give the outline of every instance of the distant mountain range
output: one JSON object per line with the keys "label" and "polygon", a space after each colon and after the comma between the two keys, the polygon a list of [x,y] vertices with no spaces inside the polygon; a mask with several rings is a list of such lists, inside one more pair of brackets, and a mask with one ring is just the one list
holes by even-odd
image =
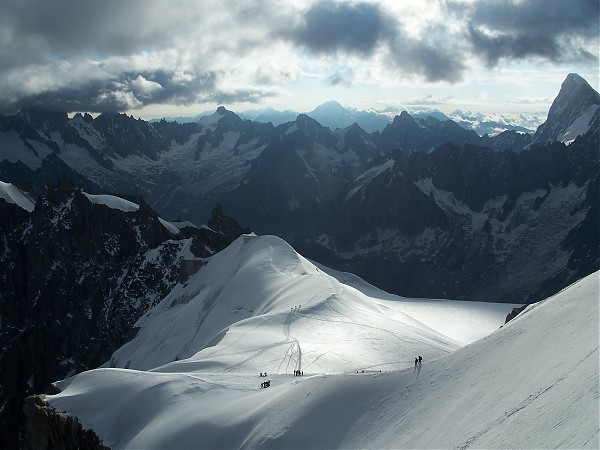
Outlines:
{"label": "distant mountain range", "polygon": [[[430,117],[443,121],[452,120],[467,130],[472,130],[481,136],[486,134],[493,136],[506,131],[515,131],[521,133],[532,133],[544,119],[537,115],[487,115],[480,113],[463,112],[459,110],[447,114],[435,109],[419,109],[410,114],[416,119],[426,119]],[[393,116],[379,112],[343,107],[338,101],[332,100],[320,105],[305,114],[314,119],[323,126],[335,130],[339,128],[346,128],[356,123],[363,129],[369,133],[381,132],[393,120]],[[300,113],[291,110],[279,111],[272,108],[265,108],[261,109],[249,110],[238,113],[241,118],[263,123],[271,123],[276,126],[294,121]],[[165,117],[164,120],[182,123],[197,122],[203,118],[212,114],[212,112],[205,112],[194,116],[187,116]],[[151,123],[158,122],[163,119],[151,119]]]}
{"label": "distant mountain range", "polygon": [[[491,137],[464,128],[453,121],[429,117],[414,117],[404,111],[380,132],[369,133],[357,124],[333,131],[303,113],[293,121],[278,125],[245,120],[223,107],[194,123],[146,122],[122,114],[78,115],[69,120],[65,113],[31,111],[0,117],[0,180],[29,184],[38,192],[47,180],[66,175],[91,193],[118,192],[140,195],[165,218],[203,224],[218,201],[235,219],[259,232],[280,235],[309,256],[339,269],[350,270],[397,294],[530,302],[592,271],[598,264],[597,233],[591,232],[598,209],[598,94],[580,75],[568,75],[545,121],[534,136],[508,130]],[[398,271],[379,270],[392,259]],[[332,103],[321,109],[342,112],[341,106]]]}

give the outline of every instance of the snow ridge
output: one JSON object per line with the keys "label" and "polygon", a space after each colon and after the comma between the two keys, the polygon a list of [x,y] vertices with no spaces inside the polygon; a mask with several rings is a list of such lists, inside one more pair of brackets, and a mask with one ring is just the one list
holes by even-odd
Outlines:
{"label": "snow ridge", "polygon": [[[512,448],[599,448],[598,407],[598,273],[594,273],[553,297],[534,305],[504,327],[488,336],[439,359],[425,358],[423,363],[394,371],[372,369],[328,375],[307,372],[303,378],[283,373],[269,373],[272,388],[260,390],[258,374],[205,370],[215,364],[195,357],[149,371],[102,368],[84,373],[59,383],[62,393],[47,398],[51,405],[78,417],[84,426],[93,428],[110,448],[186,448],[199,446],[214,448]],[[239,361],[250,354],[243,351],[245,334],[224,347],[222,355]],[[281,324],[302,344],[303,340],[296,331],[296,314],[302,314],[302,308],[281,313]],[[275,318],[264,318],[261,323],[247,323],[247,328],[256,330]],[[329,321],[330,332],[337,322]]]}
{"label": "snow ridge", "polygon": [[[277,237],[245,235],[216,256],[185,285],[180,285],[136,325],[142,327],[135,339],[114,354],[110,364],[130,369],[108,367],[86,372],[58,383],[63,392],[47,398],[51,405],[78,417],[84,426],[93,428],[110,448],[180,448],[201,445],[212,448],[397,448],[598,447],[598,271],[543,302],[529,306],[520,316],[498,330],[498,323],[511,305],[496,305],[494,326],[482,323],[483,309],[471,303],[469,315],[463,302],[407,299],[387,294],[353,276],[317,267]],[[454,337],[461,322],[494,332],[463,347],[439,329],[434,318],[453,323]],[[272,387],[260,390],[258,373],[267,371]],[[425,357],[422,365],[412,363],[417,353]],[[293,370],[303,370],[305,377],[294,377]]]}
{"label": "snow ridge", "polygon": [[10,183],[7,183],[0,181],[0,198],[2,198],[8,202],[16,205],[29,212],[32,212],[35,206],[35,202],[30,197],[15,186]]}

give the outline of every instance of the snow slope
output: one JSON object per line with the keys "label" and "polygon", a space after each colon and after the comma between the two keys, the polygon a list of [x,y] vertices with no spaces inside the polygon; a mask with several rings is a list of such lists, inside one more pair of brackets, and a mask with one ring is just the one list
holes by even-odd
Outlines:
{"label": "snow slope", "polygon": [[[127,213],[131,212],[135,212],[139,210],[139,205],[128,200],[116,196],[104,194],[96,195],[85,193],[84,194],[92,203],[106,206],[112,209],[120,210]],[[163,227],[175,235],[180,234],[180,229],[177,225],[177,223],[173,223],[165,220],[159,217],[159,221]],[[183,227],[190,225],[194,226],[188,222],[184,222],[180,224]]]}
{"label": "snow slope", "polygon": [[[56,409],[77,416],[85,427],[92,427],[110,448],[297,448],[598,447],[598,273],[592,275],[546,301],[530,306],[521,316],[481,340],[459,349],[458,338],[467,339],[467,333],[455,332],[453,339],[433,327],[450,311],[448,321],[460,325],[468,316],[477,328],[488,326],[476,320],[477,303],[469,308],[447,301],[428,302],[419,310],[419,301],[384,295],[380,298],[371,296],[380,291],[347,274],[337,274],[354,286],[340,282],[293,251],[285,242],[273,237],[243,236],[218,255],[185,286],[179,286],[138,323],[141,328],[135,339],[115,353],[110,363],[131,369],[103,367],[57,383],[63,392],[47,399]],[[272,387],[260,390],[258,372],[268,371]],[[497,305],[497,327],[511,305]],[[423,364],[415,367],[411,361],[417,353],[424,356]],[[303,369],[305,377],[293,377],[292,370]],[[426,317],[441,316],[425,325]]]}
{"label": "snow slope", "polygon": [[111,195],[96,195],[84,193],[84,194],[92,203],[104,205],[112,209],[116,209],[120,210],[124,212],[134,212],[139,209],[139,205],[130,201],[126,200],[122,198]]}
{"label": "snow slope", "polygon": [[592,120],[594,116],[600,108],[600,105],[590,105],[565,131],[562,135],[558,137],[558,140],[568,145],[572,143],[577,137],[587,133],[592,124]]}
{"label": "snow slope", "polygon": [[15,204],[29,212],[32,212],[35,206],[34,201],[28,196],[15,186],[10,183],[0,181],[0,198],[4,199],[9,203]]}

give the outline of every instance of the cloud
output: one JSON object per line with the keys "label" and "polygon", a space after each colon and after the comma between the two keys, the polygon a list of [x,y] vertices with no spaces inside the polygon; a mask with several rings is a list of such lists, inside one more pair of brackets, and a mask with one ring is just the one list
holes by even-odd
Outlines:
{"label": "cloud", "polygon": [[213,9],[214,15],[205,14],[204,8],[194,2],[179,0],[168,2],[136,0],[127,1],[57,0],[51,4],[42,0],[23,0],[18,2],[7,2],[0,17],[0,112],[5,113],[29,107],[40,107],[93,112],[122,111],[156,104],[189,105],[199,102],[216,102],[223,98],[256,99],[269,94],[271,90],[259,87],[236,90],[223,89],[220,85],[228,76],[227,68],[237,69],[232,63],[243,58],[249,33],[242,32],[225,39],[225,33],[237,29],[233,23],[234,11]]}
{"label": "cloud", "polygon": [[314,53],[334,53],[340,51],[357,54],[368,55],[373,52],[385,37],[388,31],[388,20],[378,5],[373,3],[339,3],[331,1],[316,1],[304,13],[300,22],[288,30],[282,30],[282,36]]}
{"label": "cloud", "polygon": [[441,98],[438,96],[431,94],[424,97],[408,99],[402,101],[403,104],[413,106],[443,105],[447,103],[451,98],[449,97]]}
{"label": "cloud", "polygon": [[283,84],[295,81],[298,76],[298,72],[295,67],[289,67],[278,65],[272,63],[268,63],[263,65],[261,64],[256,70],[255,75],[255,79],[258,84],[263,85]]}
{"label": "cloud", "polygon": [[490,67],[497,66],[501,60],[521,60],[531,58],[540,58],[554,62],[597,62],[598,55],[599,5],[598,0],[581,0],[574,2],[558,0],[531,0],[525,1],[482,0],[469,4],[449,2],[449,11],[467,22],[466,38],[475,54],[480,56]]}
{"label": "cloud", "polygon": [[209,5],[191,0],[78,0],[13,0],[3,3],[0,18],[0,113],[34,105],[95,112],[136,110],[156,104],[194,105],[200,102],[221,103],[258,102],[264,98],[288,95],[321,79],[325,87],[399,86],[408,74],[415,83],[457,82],[469,77],[472,71],[516,61],[542,58],[549,62],[590,61],[598,65],[598,0],[579,0],[574,3],[556,0],[481,0],[473,2],[446,0],[431,3],[373,0],[305,0],[296,3],[283,0],[258,0],[251,2],[224,0]]}
{"label": "cloud", "polygon": [[522,59],[533,55],[543,57],[552,60],[558,59],[560,52],[555,37],[528,35],[505,35],[493,36],[485,32],[470,26],[469,31],[470,41],[477,52],[479,52],[489,66],[496,66],[501,58],[516,59]]}
{"label": "cloud", "polygon": [[328,83],[333,86],[339,85],[350,86],[352,82],[354,75],[353,71],[349,68],[344,68],[335,71],[327,77]]}
{"label": "cloud", "polygon": [[553,100],[555,98],[549,97],[518,97],[513,99],[509,102],[512,104],[526,105],[533,104],[550,104]]}
{"label": "cloud", "polygon": [[146,79],[143,75],[138,75],[137,78],[130,83],[131,86],[134,91],[142,95],[150,96],[154,93],[163,88],[158,82]]}
{"label": "cloud", "polygon": [[8,111],[30,107],[47,108],[70,111],[114,112],[140,108],[147,105],[165,103],[184,105],[196,102],[203,94],[207,96],[214,95],[216,75],[212,73],[206,73],[199,76],[194,76],[190,79],[181,78],[180,74],[161,71],[150,73],[135,73],[129,72],[121,73],[110,79],[94,79],[72,85],[66,85],[45,89],[28,94],[24,94],[12,103],[4,101],[3,109]]}
{"label": "cloud", "polygon": [[462,80],[466,66],[459,50],[448,48],[443,42],[431,43],[421,40],[417,40],[406,36],[398,35],[396,39],[390,44],[390,56],[389,61],[390,65],[399,69],[405,72],[422,76],[428,81],[434,82],[443,81],[456,82]]}
{"label": "cloud", "polygon": [[[429,36],[417,38],[410,36],[405,32],[398,18],[390,14],[377,4],[361,2],[357,3],[325,1],[316,1],[306,10],[298,23],[281,32],[280,36],[316,54],[323,54],[333,56],[340,52],[359,56],[367,59],[372,58],[378,54],[383,58],[383,65],[401,72],[422,76],[429,81],[456,81],[461,80],[465,66],[457,48],[451,49],[443,42],[446,38],[438,39],[434,32]],[[335,73],[328,78],[330,84],[348,83],[348,77]]]}
{"label": "cloud", "polygon": [[[0,41],[3,45],[2,56],[2,66],[27,63],[34,63],[67,56],[84,55],[102,57],[102,55],[126,55],[144,48],[151,43],[154,48],[167,46],[171,43],[167,29],[171,24],[166,6],[159,3],[149,6],[142,0],[132,0],[125,2],[114,0],[95,1],[91,0],[72,1],[68,0],[55,0],[51,2],[39,0],[4,1],[1,23],[3,31],[0,35]],[[19,53],[27,55],[27,58],[20,58]]]}
{"label": "cloud", "polygon": [[211,94],[211,99],[216,102],[223,105],[231,103],[241,102],[252,103],[259,103],[263,100],[269,98],[282,94],[277,89],[267,88],[257,88],[253,86],[235,86],[220,90]]}

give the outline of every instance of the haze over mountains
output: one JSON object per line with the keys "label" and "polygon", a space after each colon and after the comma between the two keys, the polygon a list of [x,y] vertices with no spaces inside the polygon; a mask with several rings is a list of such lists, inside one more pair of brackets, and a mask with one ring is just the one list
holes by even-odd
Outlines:
{"label": "haze over mountains", "polygon": [[[451,113],[444,113],[435,109],[423,107],[415,107],[411,113],[414,117],[424,119],[431,117],[441,120],[453,120],[466,130],[473,130],[480,135],[488,134],[495,135],[507,130],[530,134],[543,120],[543,114],[488,115],[478,112],[464,112],[460,110],[456,110]],[[345,108],[338,101],[330,100],[318,106],[313,110],[305,113],[323,126],[334,130],[338,128],[346,128],[356,123],[363,129],[369,133],[380,132],[392,121],[395,114],[349,108]],[[300,113],[289,110],[279,111],[272,108],[264,108],[244,111],[237,114],[243,119],[266,123],[270,122],[275,126],[294,121]],[[183,123],[197,122],[204,117],[209,116],[213,112],[206,112],[193,116],[164,117],[165,120]],[[162,119],[154,119],[149,122],[157,122]]]}

